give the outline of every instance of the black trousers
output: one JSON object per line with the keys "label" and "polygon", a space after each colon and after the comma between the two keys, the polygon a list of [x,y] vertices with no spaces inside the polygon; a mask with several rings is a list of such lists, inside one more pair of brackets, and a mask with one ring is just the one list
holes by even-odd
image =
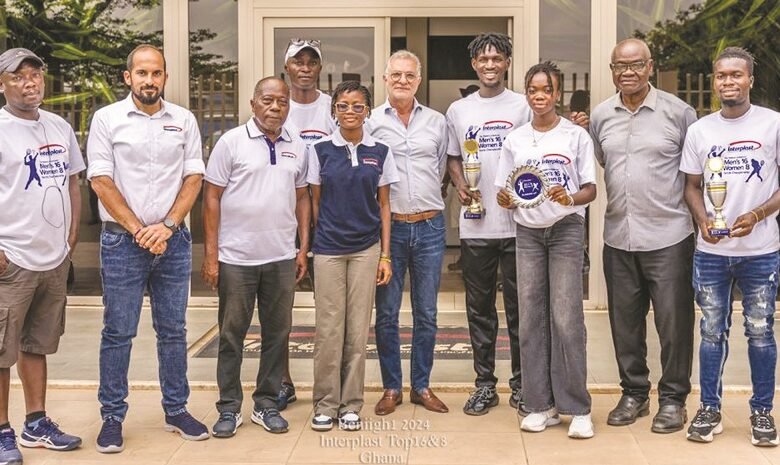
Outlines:
{"label": "black trousers", "polygon": [[219,308],[218,312],[219,344],[217,367],[217,376],[220,398],[216,405],[219,412],[240,412],[243,396],[240,377],[245,337],[254,315],[254,307],[257,302],[261,331],[260,363],[253,397],[255,409],[275,407],[287,356],[295,283],[296,266],[293,259],[256,266],[241,266],[219,263]]}
{"label": "black trousers", "polygon": [[475,382],[476,386],[495,386],[497,382],[495,374],[495,350],[499,324],[497,315],[496,298],[497,272],[500,265],[503,278],[503,296],[510,343],[512,377],[509,382],[511,388],[521,388],[520,354],[518,333],[519,327],[515,254],[515,238],[505,239],[461,239],[461,257],[465,287],[466,304],[471,343],[474,356],[474,369],[477,375]]}
{"label": "black trousers", "polygon": [[693,352],[694,300],[692,281],[692,264],[695,245],[692,234],[679,243],[659,250],[642,252],[628,252],[605,245],[603,254],[604,266],[608,295],[609,316],[613,341],[623,394],[642,399],[648,398],[650,387],[646,340],[647,334],[646,319],[651,301],[654,309],[654,319],[660,341],[662,374],[658,384],[659,405],[671,404],[684,405],[691,388],[690,382]]}

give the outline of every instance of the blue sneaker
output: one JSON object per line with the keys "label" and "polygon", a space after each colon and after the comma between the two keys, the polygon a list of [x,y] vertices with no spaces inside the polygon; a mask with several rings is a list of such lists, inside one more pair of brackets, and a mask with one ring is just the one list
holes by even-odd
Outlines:
{"label": "blue sneaker", "polygon": [[288,422],[282,417],[277,409],[273,408],[262,408],[258,410],[253,410],[251,421],[263,427],[266,431],[277,434],[280,433],[284,433],[288,431]]}
{"label": "blue sneaker", "polygon": [[82,442],[81,438],[67,434],[60,430],[58,424],[54,422],[48,416],[38,420],[34,428],[32,428],[26,423],[18,441],[23,447],[34,448],[42,447],[48,449],[63,451],[68,451],[79,447]]}
{"label": "blue sneaker", "polygon": [[169,432],[175,432],[179,433],[181,437],[187,440],[196,441],[204,440],[209,438],[209,433],[207,427],[202,423],[195,419],[188,411],[173,416],[165,415],[165,430]]}
{"label": "blue sneaker", "polygon": [[285,410],[290,403],[294,403],[297,399],[296,393],[294,385],[287,383],[282,383],[281,388],[279,392],[277,400],[278,410],[281,411]]}
{"label": "blue sneaker", "polygon": [[226,438],[234,436],[238,427],[242,425],[243,421],[241,413],[238,413],[226,411],[227,412],[221,412],[219,418],[212,428],[212,436],[220,438]]}
{"label": "blue sneaker", "polygon": [[121,452],[124,448],[122,433],[122,423],[118,420],[110,416],[109,418],[105,419],[102,426],[96,441],[96,448],[99,453],[116,453]]}
{"label": "blue sneaker", "polygon": [[17,446],[15,433],[13,429],[10,428],[0,431],[0,464],[9,465],[21,465],[23,461],[22,455]]}

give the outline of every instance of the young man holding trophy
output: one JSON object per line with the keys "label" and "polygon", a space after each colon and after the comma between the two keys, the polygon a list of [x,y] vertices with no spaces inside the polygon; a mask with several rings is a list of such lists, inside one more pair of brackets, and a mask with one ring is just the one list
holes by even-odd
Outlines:
{"label": "young man holding trophy", "polygon": [[780,202],[778,187],[778,164],[780,160],[780,114],[750,103],[750,92],[753,82],[753,57],[744,49],[728,46],[715,60],[713,70],[715,92],[722,105],[721,111],[707,116],[690,126],[684,146],[680,170],[686,173],[685,198],[700,233],[695,254],[693,279],[696,301],[702,310],[700,360],[701,405],[687,432],[688,440],[710,443],[723,429],[720,410],[722,398],[722,373],[727,356],[733,297],[732,288],[735,283],[741,292],[753,392],[750,400],[752,443],[758,446],[776,446],[780,443],[772,416],[777,352],[773,328],[777,287],[780,243],[776,218]]}

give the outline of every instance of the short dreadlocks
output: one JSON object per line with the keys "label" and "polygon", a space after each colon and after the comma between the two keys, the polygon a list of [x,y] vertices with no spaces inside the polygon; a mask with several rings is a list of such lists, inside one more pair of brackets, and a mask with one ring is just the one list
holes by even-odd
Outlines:
{"label": "short dreadlocks", "polygon": [[489,47],[493,47],[498,52],[502,54],[507,58],[512,58],[512,42],[510,37],[505,34],[493,32],[489,32],[487,33],[482,33],[475,38],[468,46],[468,50],[471,58],[476,59],[480,53],[486,51]]}

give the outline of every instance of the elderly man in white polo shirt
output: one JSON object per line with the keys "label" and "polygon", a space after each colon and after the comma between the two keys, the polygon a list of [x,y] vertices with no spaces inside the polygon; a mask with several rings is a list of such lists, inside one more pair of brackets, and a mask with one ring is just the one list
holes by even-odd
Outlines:
{"label": "elderly man in white polo shirt", "polygon": [[145,290],[149,292],[153,323],[157,336],[158,363],[166,430],[176,432],[189,441],[209,438],[208,429],[187,412],[186,406],[189,395],[185,320],[191,268],[191,235],[182,222],[191,209],[200,190],[204,170],[199,129],[192,113],[161,98],[167,75],[163,53],[154,46],[145,44],[137,47],[130,53],[124,78],[131,91],[127,98],[97,111],[91,125],[87,148],[89,162],[88,177],[100,200],[100,213],[103,224],[101,235],[101,262],[105,312],[100,351],[100,384],[98,394],[103,422],[97,441],[98,452],[109,453],[123,451],[122,424],[127,411],[128,373],[132,340],[136,334]]}
{"label": "elderly man in white polo shirt", "polygon": [[[214,437],[231,437],[242,423],[241,408],[243,397],[240,375],[244,340],[257,302],[261,327],[262,348],[260,365],[253,394],[254,406],[251,420],[272,433],[285,433],[289,426],[279,413],[277,403],[287,354],[295,285],[306,273],[310,215],[310,198],[308,194],[306,144],[284,126],[289,110],[289,89],[283,80],[268,76],[257,83],[251,104],[253,116],[247,123],[228,132],[216,144],[208,163],[204,196],[205,259],[202,270],[204,280],[219,291],[219,347],[216,376],[221,396],[216,405],[220,415],[212,430]],[[296,229],[300,238],[300,251],[295,250]]]}

